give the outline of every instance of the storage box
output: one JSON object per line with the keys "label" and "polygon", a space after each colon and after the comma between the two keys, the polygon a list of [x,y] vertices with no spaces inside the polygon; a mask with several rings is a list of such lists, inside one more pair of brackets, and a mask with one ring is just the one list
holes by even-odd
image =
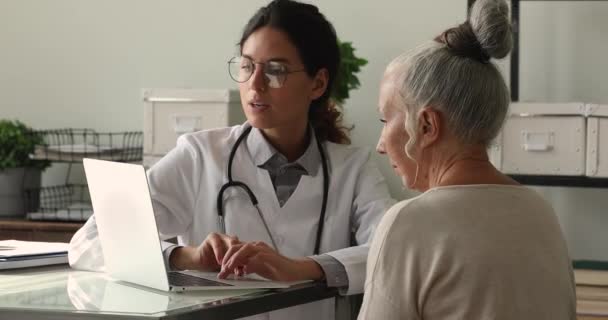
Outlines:
{"label": "storage box", "polygon": [[600,177],[604,178],[608,177],[608,105],[588,104],[586,105],[587,125],[587,136],[586,175],[590,177]]}
{"label": "storage box", "polygon": [[207,129],[230,126],[242,123],[246,120],[241,106],[239,92],[235,90],[176,89],[143,89],[144,109],[144,165],[150,166],[175,147],[177,138],[182,134]]}
{"label": "storage box", "polygon": [[510,107],[509,114],[502,131],[496,141],[495,145],[490,148],[490,158],[494,165],[504,173],[509,174],[542,175],[565,175],[576,176],[585,174],[586,127],[585,108],[584,103],[513,103]]}

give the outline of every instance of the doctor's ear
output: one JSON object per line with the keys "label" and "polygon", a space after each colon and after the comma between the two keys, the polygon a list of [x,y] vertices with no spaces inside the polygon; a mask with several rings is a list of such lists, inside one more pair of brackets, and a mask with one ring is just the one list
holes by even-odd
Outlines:
{"label": "doctor's ear", "polygon": [[421,145],[423,147],[427,147],[439,140],[440,135],[442,131],[443,121],[442,114],[437,110],[431,107],[426,107],[419,112],[418,123]]}
{"label": "doctor's ear", "polygon": [[318,71],[313,80],[312,90],[311,95],[311,100],[313,100],[317,99],[322,96],[325,92],[327,88],[328,84],[329,76],[327,69],[322,69]]}

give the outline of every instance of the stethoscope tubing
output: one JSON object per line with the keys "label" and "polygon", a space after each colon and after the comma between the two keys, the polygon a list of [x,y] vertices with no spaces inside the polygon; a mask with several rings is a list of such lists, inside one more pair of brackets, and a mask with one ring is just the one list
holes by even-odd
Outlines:
{"label": "stethoscope tubing", "polygon": [[[220,230],[226,235],[225,213],[223,206],[223,194],[229,187],[238,187],[242,189],[247,193],[261,220],[271,240],[273,246],[278,252],[278,247],[270,230],[267,223],[260,210],[257,198],[251,189],[243,182],[233,180],[232,173],[232,167],[235,155],[238,148],[241,143],[249,134],[253,127],[248,126],[237,139],[230,152],[227,171],[228,182],[223,185],[219,190],[217,200],[218,219]],[[319,254],[327,204],[329,187],[329,173],[326,156],[321,143],[317,138],[317,145],[321,158],[323,174],[323,200],[318,225],[314,250],[314,254]]]}

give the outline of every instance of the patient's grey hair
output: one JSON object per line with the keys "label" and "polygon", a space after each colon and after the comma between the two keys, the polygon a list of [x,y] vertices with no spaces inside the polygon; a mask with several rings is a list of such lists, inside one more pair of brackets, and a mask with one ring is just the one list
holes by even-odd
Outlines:
{"label": "patient's grey hair", "polygon": [[504,121],[510,100],[508,88],[496,65],[489,58],[503,58],[510,52],[512,45],[512,34],[507,3],[503,0],[477,0],[472,8],[469,20],[455,28],[448,29],[432,41],[398,57],[390,63],[385,74],[395,82],[397,103],[407,114],[405,128],[411,138],[406,147],[406,154],[411,157],[409,150],[415,143],[417,128],[417,116],[421,109],[428,106],[438,109],[445,116],[449,133],[453,134],[464,144],[483,144],[487,146],[498,133]]}

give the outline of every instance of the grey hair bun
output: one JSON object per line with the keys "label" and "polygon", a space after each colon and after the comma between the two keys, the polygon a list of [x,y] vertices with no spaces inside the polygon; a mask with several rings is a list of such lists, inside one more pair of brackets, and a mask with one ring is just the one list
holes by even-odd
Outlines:
{"label": "grey hair bun", "polygon": [[512,45],[512,31],[509,19],[509,13],[508,6],[505,0],[477,0],[472,7],[469,20],[456,27],[448,29],[434,39],[436,41],[445,44],[452,54],[473,59],[483,63],[488,63],[491,58],[503,58],[510,52]]}
{"label": "grey hair bun", "polygon": [[491,57],[500,59],[508,55],[513,45],[512,34],[512,30],[509,18],[509,8],[506,0],[477,0],[472,7],[469,20],[470,25],[481,47],[485,53]]}

